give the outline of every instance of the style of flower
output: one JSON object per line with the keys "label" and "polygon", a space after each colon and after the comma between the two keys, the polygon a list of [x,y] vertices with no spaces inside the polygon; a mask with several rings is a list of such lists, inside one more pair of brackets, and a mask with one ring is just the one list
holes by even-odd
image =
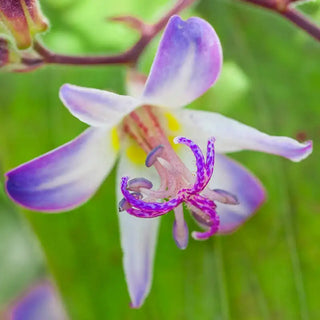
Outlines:
{"label": "style of flower", "polygon": [[[6,189],[8,194],[16,203],[33,210],[45,212],[58,212],[70,210],[82,204],[92,196],[113,167],[119,155],[118,176],[121,185],[117,188],[118,195],[119,213],[124,266],[132,307],[140,307],[150,290],[154,255],[160,216],[174,209],[175,217],[173,232],[175,241],[180,248],[186,248],[188,241],[188,231],[183,215],[183,202],[189,208],[193,217],[204,231],[192,233],[195,239],[205,239],[216,233],[227,233],[234,230],[250,217],[265,200],[264,190],[260,182],[246,169],[222,154],[247,149],[261,151],[282,156],[294,161],[299,161],[307,157],[312,151],[312,142],[300,143],[290,138],[270,136],[250,127],[216,113],[181,109],[209,89],[218,78],[222,63],[222,52],[219,39],[212,27],[202,19],[194,17],[184,21],[174,15],[167,25],[150,72],[145,84],[142,77],[136,74],[129,75],[129,96],[66,84],[61,88],[60,97],[71,113],[91,127],[74,140],[7,173]],[[173,136],[177,136],[174,141],[186,147],[171,144]],[[196,174],[194,174],[194,157],[196,161]]]}

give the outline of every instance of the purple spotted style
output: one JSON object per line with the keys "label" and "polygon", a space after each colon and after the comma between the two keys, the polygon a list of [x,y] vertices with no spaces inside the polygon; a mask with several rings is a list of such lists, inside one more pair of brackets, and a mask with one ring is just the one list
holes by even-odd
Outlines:
{"label": "purple spotted style", "polygon": [[[122,177],[121,182],[121,191],[124,197],[119,204],[120,212],[125,210],[131,215],[141,218],[154,218],[165,214],[172,210],[175,210],[175,220],[173,230],[174,238],[179,248],[186,248],[188,241],[188,229],[183,217],[182,203],[185,203],[192,213],[192,215],[199,224],[207,230],[204,232],[192,232],[193,238],[200,240],[209,238],[217,232],[219,228],[219,217],[216,211],[216,206],[215,201],[234,205],[239,203],[235,195],[223,190],[210,190],[207,186],[212,177],[215,159],[214,144],[215,140],[213,137],[208,140],[206,158],[204,156],[199,146],[189,139],[185,137],[179,136],[174,139],[175,143],[183,144],[190,148],[195,158],[197,171],[195,178],[185,177],[177,175],[176,180],[173,184],[177,187],[165,196],[163,190],[154,191],[149,189],[153,186],[148,180],[141,178],[129,180],[129,177]],[[169,172],[171,168],[169,162],[158,155],[159,163]],[[146,158],[148,159],[153,158],[159,148],[155,147]],[[169,185],[164,188],[168,191]],[[138,191],[141,196],[136,196]]]}

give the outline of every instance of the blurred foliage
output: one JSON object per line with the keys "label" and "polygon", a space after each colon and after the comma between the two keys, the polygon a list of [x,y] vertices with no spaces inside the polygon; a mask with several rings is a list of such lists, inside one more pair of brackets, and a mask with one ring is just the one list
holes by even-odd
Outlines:
{"label": "blurred foliage", "polygon": [[[232,155],[247,165],[263,182],[268,192],[268,201],[254,217],[238,231],[229,236],[217,237],[205,242],[192,241],[186,251],[180,251],[175,247],[171,234],[173,215],[167,215],[162,220],[156,257],[153,289],[142,310],[131,310],[123,274],[115,198],[115,180],[114,173],[107,179],[92,200],[80,208],[67,213],[49,215],[23,211],[13,205],[4,194],[0,193],[0,304],[7,302],[23,287],[38,275],[43,275],[43,262],[37,241],[32,239],[29,228],[33,230],[43,249],[49,270],[55,278],[71,318],[76,320],[105,319],[240,319],[280,319],[320,319],[319,298],[320,287],[319,254],[320,202],[318,188],[320,179],[319,158],[320,115],[319,100],[320,73],[319,64],[319,44],[279,16],[234,1],[222,0],[202,0],[192,13],[206,18],[216,29],[222,42],[226,64],[221,80],[191,107],[218,111],[271,134],[304,137],[314,140],[314,154],[299,165],[271,155],[247,152]],[[0,74],[0,156],[3,172],[70,140],[84,129],[85,125],[70,115],[58,98],[58,88],[66,82],[124,93],[124,67],[84,67],[50,66],[30,74]],[[137,36],[134,32],[114,23],[106,22],[105,17],[117,14],[135,14],[150,22],[155,21],[170,4],[166,1],[130,0],[107,1],[103,0],[42,0],[42,10],[51,19],[51,30],[43,37],[44,41],[51,49],[66,53],[95,53],[120,51],[134,42]],[[140,63],[143,70],[148,71],[157,45],[155,40]],[[319,17],[319,3],[298,7],[305,9],[315,17]]]}

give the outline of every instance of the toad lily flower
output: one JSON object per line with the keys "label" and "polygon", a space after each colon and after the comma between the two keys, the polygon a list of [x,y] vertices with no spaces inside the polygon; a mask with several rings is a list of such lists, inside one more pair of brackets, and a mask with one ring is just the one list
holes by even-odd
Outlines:
{"label": "toad lily flower", "polygon": [[[59,212],[73,209],[88,200],[95,192],[110,171],[119,155],[118,176],[119,183],[118,194],[120,226],[122,247],[124,254],[124,266],[132,307],[140,307],[147,295],[151,285],[153,261],[160,216],[174,209],[175,219],[173,230],[174,238],[179,248],[185,248],[188,241],[188,232],[183,213],[183,202],[189,208],[193,217],[204,231],[192,233],[195,239],[205,239],[216,233],[227,233],[233,231],[252,215],[265,199],[263,187],[252,174],[236,162],[226,157],[224,153],[245,150],[255,150],[283,156],[293,161],[299,161],[307,157],[312,151],[312,142],[300,143],[290,138],[270,136],[236,121],[215,113],[181,109],[209,89],[217,79],[222,65],[222,52],[219,40],[213,28],[206,21],[195,17],[183,21],[177,16],[173,16],[167,25],[149,75],[145,83],[137,75],[131,76],[130,97],[100,90],[84,88],[67,84],[61,88],[60,97],[71,113],[91,127],[72,141],[7,173],[6,189],[10,197],[19,204],[30,209],[45,212]],[[173,136],[177,136],[174,141],[179,145],[171,144]]]}

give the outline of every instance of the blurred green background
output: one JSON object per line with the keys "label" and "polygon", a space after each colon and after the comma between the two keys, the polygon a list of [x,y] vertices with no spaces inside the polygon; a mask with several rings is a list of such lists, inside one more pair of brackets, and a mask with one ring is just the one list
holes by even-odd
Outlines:
{"label": "blurred green background", "polygon": [[[115,194],[115,173],[108,178],[91,201],[80,208],[64,214],[49,215],[21,210],[9,201],[1,188],[0,193],[0,309],[36,279],[43,277],[49,272],[54,276],[70,316],[76,320],[107,319],[240,319],[320,319],[320,224],[319,169],[320,107],[320,45],[281,17],[233,0],[202,0],[190,10],[184,12],[182,16],[200,15],[212,24],[221,38],[225,62],[222,76],[216,85],[191,107],[220,112],[271,134],[314,139],[314,153],[306,160],[298,164],[266,154],[247,152],[232,155],[250,168],[263,181],[268,193],[268,201],[250,221],[232,235],[215,237],[205,242],[191,241],[187,251],[177,249],[172,239],[172,215],[165,216],[162,221],[155,263],[154,281],[150,295],[141,310],[131,310],[122,268]],[[58,89],[65,82],[124,93],[125,67],[85,67],[52,66],[27,74],[0,74],[0,137],[1,181],[3,185],[3,172],[54,148],[78,135],[86,126],[71,115],[58,99]],[[51,19],[51,29],[42,39],[51,49],[63,53],[95,53],[118,52],[125,49],[137,39],[137,34],[121,25],[106,21],[105,17],[120,14],[134,14],[152,23],[173,4],[165,0],[41,0],[43,12]],[[148,72],[159,38],[156,38],[140,61],[140,69]],[[320,22],[320,5],[315,2],[299,7]]]}

